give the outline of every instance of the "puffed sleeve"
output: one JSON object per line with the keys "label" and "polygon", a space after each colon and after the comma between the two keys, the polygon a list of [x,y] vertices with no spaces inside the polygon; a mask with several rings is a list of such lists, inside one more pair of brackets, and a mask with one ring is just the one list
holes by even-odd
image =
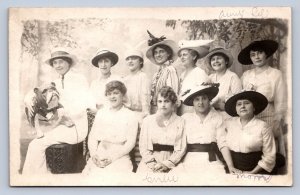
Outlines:
{"label": "puffed sleeve", "polygon": [[233,74],[232,78],[231,76],[230,90],[232,94],[235,94],[241,91],[242,89],[242,84],[240,78],[235,74]]}
{"label": "puffed sleeve", "polygon": [[275,165],[276,155],[276,148],[273,134],[271,129],[267,127],[266,128],[266,124],[263,128],[262,132],[262,136],[263,142],[262,151],[263,153],[262,158],[258,163],[258,165],[264,169],[269,172],[271,172]]}
{"label": "puffed sleeve", "polygon": [[217,144],[220,150],[224,147],[227,146],[226,140],[226,136],[227,132],[226,131],[226,126],[224,121],[223,123],[223,119],[222,117],[222,122],[220,123],[219,124],[216,129],[216,136]]}
{"label": "puffed sleeve", "polygon": [[98,136],[99,134],[98,130],[99,132],[101,129],[101,116],[103,113],[102,114],[100,110],[96,115],[94,121],[93,125],[88,137],[88,145],[89,151],[91,156],[94,156],[96,154],[98,145],[100,140]]}
{"label": "puffed sleeve", "polygon": [[169,159],[162,162],[165,165],[170,169],[176,166],[181,160],[184,155],[185,155],[187,146],[187,141],[186,134],[184,126],[184,121],[182,118],[177,124],[177,129],[175,141],[174,148],[174,150],[172,154]]}
{"label": "puffed sleeve", "polygon": [[146,75],[147,74],[143,74],[143,76],[141,80],[142,84],[141,83],[142,87],[141,92],[142,94],[141,95],[142,111],[144,113],[145,113],[149,114],[150,110],[150,82]]}
{"label": "puffed sleeve", "polygon": [[275,120],[276,120],[280,121],[283,117],[287,108],[286,101],[286,93],[287,95],[285,84],[283,80],[283,78],[281,72],[279,72],[279,75],[275,85],[274,103],[275,111],[276,115],[275,116]]}
{"label": "puffed sleeve", "polygon": [[195,85],[198,86],[202,84],[204,82],[209,82],[210,80],[209,76],[207,75],[205,71],[198,67],[196,67],[197,74],[195,74],[196,78],[195,79]]}
{"label": "puffed sleeve", "polygon": [[167,70],[166,85],[172,87],[172,88],[175,92],[177,95],[179,91],[179,81],[178,76],[176,70],[173,66],[169,66],[168,65]]}
{"label": "puffed sleeve", "polygon": [[143,121],[141,128],[141,130],[139,144],[140,153],[142,157],[142,161],[143,161],[146,163],[150,162],[154,160],[155,160],[155,158],[153,154],[153,148],[149,147],[151,146],[149,145],[153,143],[149,143],[151,139],[151,134],[149,126],[151,125],[151,123],[149,119],[150,116],[145,118]]}
{"label": "puffed sleeve", "polygon": [[127,121],[127,125],[123,127],[127,130],[126,133],[126,141],[124,145],[123,144],[122,149],[119,150],[112,153],[110,157],[111,157],[112,161],[114,161],[130,153],[130,151],[134,148],[136,141],[138,126],[138,121],[136,117],[133,112],[129,111],[131,112],[131,114],[129,113],[125,116]]}

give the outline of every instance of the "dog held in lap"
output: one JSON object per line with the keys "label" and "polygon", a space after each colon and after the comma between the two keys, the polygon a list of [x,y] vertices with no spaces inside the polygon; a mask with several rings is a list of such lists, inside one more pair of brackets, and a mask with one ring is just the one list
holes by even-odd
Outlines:
{"label": "dog held in lap", "polygon": [[25,108],[25,112],[28,120],[31,126],[35,128],[36,138],[40,138],[44,136],[44,134],[40,126],[40,121],[44,121],[50,125],[54,128],[58,126],[59,125],[65,125],[68,127],[72,127],[74,124],[72,120],[68,117],[64,115],[64,110],[63,105],[59,103],[59,98],[60,98],[58,90],[56,88],[55,83],[51,82],[50,86],[49,86],[42,90],[38,88],[34,88],[34,92],[35,94],[33,98],[33,113],[31,116],[27,107]]}

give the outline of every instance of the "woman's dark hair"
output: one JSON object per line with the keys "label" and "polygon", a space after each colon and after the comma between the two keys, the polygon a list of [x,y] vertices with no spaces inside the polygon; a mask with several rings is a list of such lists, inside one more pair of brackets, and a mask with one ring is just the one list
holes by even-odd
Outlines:
{"label": "woman's dark hair", "polygon": [[105,96],[107,96],[108,93],[116,89],[117,89],[124,95],[126,94],[127,90],[126,86],[121,82],[116,80],[112,81],[110,81],[110,82],[106,84]]}
{"label": "woman's dark hair", "polygon": [[220,52],[218,53],[213,54],[210,58],[210,63],[212,58],[212,57],[217,56],[222,56],[224,58],[226,67],[227,69],[229,66],[229,57],[223,53]]}
{"label": "woman's dark hair", "polygon": [[197,51],[196,53],[196,51],[192,49],[188,49],[189,53],[194,57],[197,57],[193,60],[194,62],[195,64],[199,58],[199,55]]}
{"label": "woman's dark hair", "polygon": [[54,58],[50,60],[50,65],[53,66],[53,61],[57,59],[61,59],[65,61],[71,66],[73,64],[73,60],[71,58],[65,57],[56,57],[58,58]]}
{"label": "woman's dark hair", "polygon": [[154,54],[154,50],[157,48],[161,48],[165,50],[166,50],[167,53],[170,54],[168,58],[168,60],[171,60],[174,54],[173,55],[173,51],[169,46],[162,44],[155,46],[152,51],[153,51],[153,55]]}
{"label": "woman's dark hair", "polygon": [[173,89],[172,88],[168,86],[165,86],[163,87],[159,90],[158,95],[159,95],[164,98],[167,99],[168,99],[174,104],[175,104],[177,100],[177,96]]}

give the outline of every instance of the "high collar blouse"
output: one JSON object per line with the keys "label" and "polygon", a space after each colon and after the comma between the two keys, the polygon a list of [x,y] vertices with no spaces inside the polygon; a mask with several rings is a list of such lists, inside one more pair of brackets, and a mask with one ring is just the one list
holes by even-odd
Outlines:
{"label": "high collar blouse", "polygon": [[[141,131],[140,139],[139,144],[143,162],[146,163],[156,158],[161,158],[155,161],[160,161],[170,168],[178,164],[185,153],[186,147],[186,137],[184,131],[184,121],[182,117],[178,117],[174,112],[169,120],[169,124],[165,127],[161,127],[158,125],[156,120],[157,114],[147,116],[143,121]],[[167,151],[156,152],[154,156],[153,144],[168,145],[174,146],[174,151],[169,155],[165,155],[164,153],[170,153]],[[169,158],[165,159],[166,156]],[[156,154],[158,153],[162,155]]]}
{"label": "high collar blouse", "polygon": [[219,91],[216,97],[214,98],[213,98],[212,102],[218,101],[222,101],[225,102],[225,100],[228,96],[232,96],[231,95],[241,91],[242,87],[241,81],[237,75],[228,69],[227,69],[225,73],[222,77],[217,79],[217,75],[218,74],[214,73],[210,75],[209,76],[211,82],[218,83],[220,84],[219,89]]}
{"label": "high collar blouse", "polygon": [[151,84],[151,98],[153,105],[156,105],[157,95],[158,97],[158,91],[164,86],[169,86],[174,90],[176,94],[178,94],[179,88],[179,81],[177,73],[175,68],[171,65],[167,65],[163,67],[160,67],[158,71],[153,75],[153,78]]}
{"label": "high collar blouse", "polygon": [[223,120],[222,115],[221,115],[212,107],[211,107],[209,112],[203,121],[201,121],[199,117],[195,112],[191,113],[187,113],[182,116],[185,120],[185,127],[187,138],[187,143],[190,144],[208,144],[214,142],[219,142],[219,136],[224,130]]}
{"label": "high collar blouse", "polygon": [[[138,121],[134,113],[134,112],[123,106],[121,109],[116,111],[112,110],[108,107],[99,110],[95,118],[93,126],[90,133],[88,141],[88,145],[91,155],[92,156],[97,154],[98,147],[98,143],[102,141],[107,143],[125,145],[122,148],[123,151],[110,151],[114,154],[110,154],[113,159],[117,159],[123,155],[127,155],[131,151],[134,146],[137,134],[138,125]],[[134,144],[123,144],[127,142],[132,142]]]}
{"label": "high collar blouse", "polygon": [[262,159],[258,163],[259,166],[270,172],[275,165],[275,158],[276,150],[274,138],[273,134],[265,122],[255,117],[250,121],[243,127],[240,121],[240,117],[235,117],[230,120],[226,120],[226,130],[227,132],[222,146],[227,146],[231,150],[235,152],[247,153],[261,151],[263,152]]}
{"label": "high collar blouse", "polygon": [[90,93],[92,97],[92,101],[93,107],[97,105],[95,104],[100,105],[106,106],[108,105],[108,101],[105,95],[105,90],[106,84],[110,82],[111,81],[115,80],[122,81],[120,77],[112,74],[108,78],[104,78],[100,77],[92,81],[91,85],[90,86]]}
{"label": "high collar blouse", "polygon": [[180,95],[185,92],[185,91],[194,87],[200,85],[204,82],[208,82],[209,81],[209,77],[208,76],[205,72],[205,71],[198,67],[196,67],[187,74],[185,70],[180,76]]}
{"label": "high collar blouse", "polygon": [[133,75],[131,74],[127,76],[123,79],[127,89],[127,98],[125,104],[125,106],[134,111],[149,113],[150,97],[150,82],[147,76],[144,72],[140,71],[137,72],[137,73]]}
{"label": "high collar blouse", "polygon": [[79,134],[82,136],[86,135],[87,131],[87,121],[86,110],[89,104],[89,93],[88,82],[84,76],[70,69],[62,78],[62,76],[54,81],[56,87],[60,94],[60,103],[63,105],[65,114],[72,119],[75,124]]}
{"label": "high collar blouse", "polygon": [[[286,96],[287,96],[285,84],[283,80],[282,74],[280,70],[268,66],[264,71],[260,73],[256,73],[255,68],[247,71],[241,76],[242,84],[244,89],[254,88],[258,92],[262,93],[268,99],[269,103],[268,107],[260,114],[261,116],[270,115],[274,115],[275,120],[280,120],[285,114],[287,107]],[[273,109],[269,109],[270,105],[272,105]]]}

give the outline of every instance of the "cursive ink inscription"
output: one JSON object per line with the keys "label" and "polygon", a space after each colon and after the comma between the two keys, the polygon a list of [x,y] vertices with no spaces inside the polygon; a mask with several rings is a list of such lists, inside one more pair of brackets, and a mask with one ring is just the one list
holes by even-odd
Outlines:
{"label": "cursive ink inscription", "polygon": [[221,10],[220,14],[219,15],[219,19],[224,19],[228,18],[237,17],[243,18],[245,10],[241,9],[243,10]]}
{"label": "cursive ink inscription", "polygon": [[173,175],[174,176],[166,174],[160,175],[151,175],[151,176],[147,173],[146,177],[142,180],[145,181],[147,181],[149,183],[174,183],[178,182],[178,177]]}
{"label": "cursive ink inscription", "polygon": [[259,18],[263,18],[268,16],[269,12],[268,10],[264,8],[254,7],[253,6],[252,11],[251,13],[253,17]]}
{"label": "cursive ink inscription", "polygon": [[237,176],[235,177],[238,179],[246,179],[256,181],[263,181],[267,183],[269,183],[272,177],[271,175],[254,174],[249,174],[237,173],[232,174]]}

